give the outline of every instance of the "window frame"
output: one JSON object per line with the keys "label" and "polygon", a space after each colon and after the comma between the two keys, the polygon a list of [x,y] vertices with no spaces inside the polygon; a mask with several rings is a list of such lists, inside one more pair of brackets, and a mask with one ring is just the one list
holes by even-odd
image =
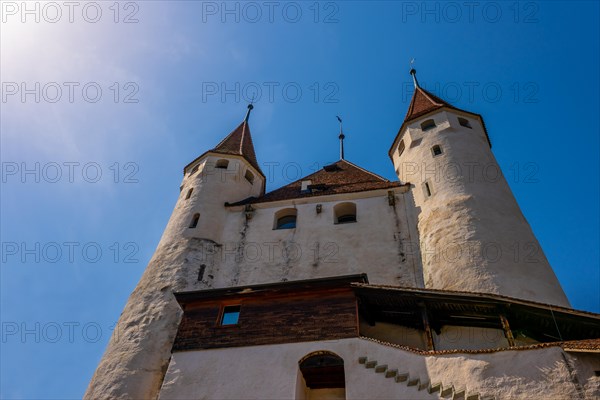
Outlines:
{"label": "window frame", "polygon": [[[358,223],[358,217],[357,206],[355,202],[345,201],[347,202],[342,202],[334,205],[333,209],[334,225],[343,225],[353,223]],[[348,220],[340,222],[340,218],[345,218],[347,219],[353,215],[354,220]]]}
{"label": "window frame", "polygon": [[200,213],[195,213],[193,216],[191,221],[189,225],[188,224],[188,229],[193,229],[197,228],[200,216]]}
{"label": "window frame", "polygon": [[[297,209],[293,208],[285,208],[275,212],[274,217],[273,230],[280,230],[295,229],[297,228],[298,214]],[[285,218],[294,217],[294,227],[284,227],[280,226],[280,220]]]}
{"label": "window frame", "polygon": [[[240,322],[239,324],[241,314],[242,304],[241,302],[234,302],[230,303],[224,303],[220,305],[218,317],[216,322],[216,326],[225,328],[232,327],[240,326]],[[237,308],[237,318],[235,323],[231,323],[223,324],[226,313],[226,308]]]}

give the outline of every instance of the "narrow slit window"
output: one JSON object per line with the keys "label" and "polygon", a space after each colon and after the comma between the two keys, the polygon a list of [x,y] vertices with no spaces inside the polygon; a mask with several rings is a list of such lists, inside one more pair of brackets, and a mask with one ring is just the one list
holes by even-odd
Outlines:
{"label": "narrow slit window", "polygon": [[254,180],[254,175],[250,170],[246,170],[245,175],[245,179],[251,184],[253,184]]}
{"label": "narrow slit window", "polygon": [[215,165],[215,168],[222,169],[227,169],[228,167],[229,161],[225,159],[221,159],[217,161]]}
{"label": "narrow slit window", "polygon": [[442,149],[440,145],[434,145],[431,149],[433,156],[438,156],[442,154]]}
{"label": "narrow slit window", "polygon": [[421,123],[421,128],[423,131],[427,131],[432,129],[436,127],[435,121],[433,119],[429,119]]}
{"label": "narrow slit window", "polygon": [[193,217],[191,222],[189,226],[189,228],[196,228],[196,227],[198,223],[200,214],[196,213]]}
{"label": "narrow slit window", "polygon": [[430,197],[432,194],[431,189],[429,183],[430,182],[425,182],[424,187],[425,189],[425,193],[427,197]]}
{"label": "narrow slit window", "polygon": [[203,280],[206,268],[206,265],[204,264],[202,264],[199,269],[198,278],[198,279],[196,280],[201,281]]}
{"label": "narrow slit window", "polygon": [[196,173],[199,169],[199,164],[195,165],[192,169],[190,173],[190,176]]}
{"label": "narrow slit window", "polygon": [[399,145],[398,148],[398,156],[400,157],[403,153],[405,149],[405,144],[403,140],[402,140]]}
{"label": "narrow slit window", "polygon": [[220,324],[224,326],[229,325],[237,325],[239,320],[240,313],[241,307],[240,305],[233,305],[231,306],[226,306],[223,308],[223,312],[221,317]]}
{"label": "narrow slit window", "polygon": [[466,127],[470,129],[472,129],[472,127],[470,123],[467,119],[459,117],[458,120],[460,125]]}
{"label": "narrow slit window", "polygon": [[193,191],[193,188],[190,188],[186,195],[185,199],[188,200],[186,199],[190,199],[191,196]]}

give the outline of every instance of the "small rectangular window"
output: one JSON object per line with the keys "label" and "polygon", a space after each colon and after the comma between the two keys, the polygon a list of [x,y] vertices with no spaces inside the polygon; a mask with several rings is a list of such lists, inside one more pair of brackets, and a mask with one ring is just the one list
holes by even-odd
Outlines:
{"label": "small rectangular window", "polygon": [[400,157],[403,153],[405,149],[405,144],[403,140],[402,140],[399,145],[398,148],[398,157]]}
{"label": "small rectangular window", "polygon": [[472,127],[470,123],[467,119],[459,117],[458,120],[460,125],[466,127],[470,129],[472,129]]}
{"label": "small rectangular window", "polygon": [[234,325],[238,324],[241,306],[239,305],[234,305],[230,306],[224,306],[222,315],[220,325]]}
{"label": "small rectangular window", "polygon": [[254,180],[254,175],[248,170],[246,170],[245,175],[245,179],[251,184],[253,184]]}

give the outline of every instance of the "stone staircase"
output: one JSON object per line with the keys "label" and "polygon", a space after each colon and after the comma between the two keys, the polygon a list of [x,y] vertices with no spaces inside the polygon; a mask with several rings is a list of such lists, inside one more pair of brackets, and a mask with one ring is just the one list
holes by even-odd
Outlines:
{"label": "stone staircase", "polygon": [[482,396],[478,393],[469,393],[463,388],[458,388],[453,385],[446,386],[440,382],[432,383],[427,380],[422,381],[418,376],[412,376],[407,372],[399,372],[398,369],[390,369],[387,364],[380,364],[375,360],[370,360],[366,357],[359,357],[358,362],[364,365],[366,369],[372,369],[375,373],[380,374],[386,378],[392,380],[396,383],[406,384],[408,386],[413,386],[420,391],[425,390],[431,395],[446,399],[459,400],[494,400],[494,396]]}

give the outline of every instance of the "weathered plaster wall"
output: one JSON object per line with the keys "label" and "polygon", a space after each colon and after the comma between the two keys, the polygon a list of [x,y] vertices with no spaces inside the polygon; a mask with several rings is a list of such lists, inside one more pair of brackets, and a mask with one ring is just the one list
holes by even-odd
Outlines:
{"label": "weathered plaster wall", "polygon": [[[360,339],[345,339],[337,341],[313,342],[182,352],[174,353],[160,393],[160,399],[293,399],[298,393],[298,361],[304,356],[314,351],[327,350],[335,353],[344,359],[347,399],[384,399],[395,398],[430,399],[438,397],[383,377],[358,363],[358,358],[364,356],[415,377],[467,389],[469,393],[479,393],[483,395],[495,395],[497,399],[529,399],[533,398],[574,399],[586,392],[591,393],[599,381],[585,373],[596,367],[599,360],[582,357],[577,359],[556,347],[535,350],[507,351],[484,354],[459,354],[435,356],[423,356]],[[565,356],[575,374],[579,374],[579,390],[573,380],[573,376],[565,364]],[[244,386],[234,383],[244,381]]]}
{"label": "weathered plaster wall", "polygon": [[[387,190],[376,193],[370,192],[253,205],[255,210],[251,219],[246,221],[243,211],[231,210],[226,221],[220,249],[213,259],[215,265],[219,264],[219,277],[215,279],[215,286],[219,287],[324,277],[365,272],[369,277],[370,282],[423,288],[422,275],[415,226],[409,223],[411,209],[406,203],[411,198],[396,188],[394,207],[388,204]],[[348,201],[355,203],[357,208],[357,223],[335,224],[333,211],[334,205]],[[297,211],[297,224],[295,229],[273,230],[276,211],[294,207]],[[320,214],[316,212],[316,204],[323,206]]]}
{"label": "weathered plaster wall", "polygon": [[[469,114],[441,111],[417,120],[405,127],[399,139],[404,141],[405,149],[400,157],[397,148],[393,153],[393,161],[401,181],[414,184],[412,192],[419,212],[418,221],[425,285],[429,288],[494,293],[547,303],[570,306],[539,244],[521,211],[490,149],[480,120]],[[437,126],[431,130],[421,131],[420,123],[430,118],[434,119]],[[459,125],[458,116],[468,118],[473,129]],[[432,150],[433,145],[440,145],[443,153],[434,157]],[[432,194],[427,197],[426,182]]]}

